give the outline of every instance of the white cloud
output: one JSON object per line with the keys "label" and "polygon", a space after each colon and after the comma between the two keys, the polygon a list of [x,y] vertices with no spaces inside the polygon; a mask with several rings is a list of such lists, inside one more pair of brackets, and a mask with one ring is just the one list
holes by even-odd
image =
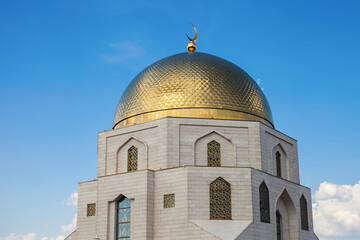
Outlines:
{"label": "white cloud", "polygon": [[[75,230],[76,228],[77,214],[74,215],[76,216],[74,216],[69,224],[64,226],[61,226],[61,232],[64,233],[69,233]],[[71,195],[67,200],[66,205],[69,206],[77,206],[78,198],[78,194],[79,193],[75,192],[71,194]],[[65,237],[63,236],[59,236],[55,239],[56,238],[52,238],[49,240],[63,240]],[[44,240],[48,240],[49,239],[42,239]]]}
{"label": "white cloud", "polygon": [[35,238],[35,233],[30,233],[27,235],[23,236],[23,240],[34,240]]}
{"label": "white cloud", "polygon": [[111,47],[120,51],[119,53],[111,55],[102,56],[103,60],[110,63],[122,63],[126,62],[130,60],[139,59],[143,58],[144,54],[144,49],[138,45],[135,44],[129,41],[123,41],[125,42],[114,44],[109,44],[109,47]]}
{"label": "white cloud", "polygon": [[[13,233],[12,232],[9,236],[5,237],[0,237],[0,240],[36,240],[36,234],[34,233],[29,233],[26,235],[19,234]],[[41,240],[64,240],[65,237],[61,235],[55,238],[53,237],[49,238],[45,237],[41,238]]]}
{"label": "white cloud", "polygon": [[[33,232],[26,235],[16,233],[12,233],[9,235],[5,237],[0,236],[0,240],[39,240],[37,239],[44,240],[63,240],[66,238],[62,235],[60,235],[56,237],[48,237],[36,238],[36,234]],[[75,213],[75,216],[74,216],[69,224],[61,227],[61,232],[65,233],[69,233],[75,230],[76,226],[77,215]],[[67,206],[77,206],[78,197],[78,193],[74,191],[67,200],[66,203]],[[50,225],[46,223],[44,226],[46,228]]]}
{"label": "white cloud", "polygon": [[5,237],[0,237],[0,240],[35,240],[35,233],[29,233],[26,235],[11,233],[9,236]]}
{"label": "white cloud", "polygon": [[76,213],[71,222],[72,223],[70,223],[67,225],[61,227],[61,232],[70,232],[74,231],[76,227],[77,215]]}
{"label": "white cloud", "polygon": [[315,202],[313,206],[314,223],[315,231],[321,240],[334,239],[343,239],[356,240],[360,239],[360,181],[354,185],[338,185],[326,182],[321,183],[314,196]]}
{"label": "white cloud", "polygon": [[67,206],[77,206],[78,197],[78,193],[77,192],[73,192],[75,193],[72,193],[70,197],[68,199],[66,203]]}
{"label": "white cloud", "polygon": [[55,238],[53,237],[49,238],[45,237],[41,238],[41,240],[64,240],[65,238],[65,237],[61,235]]}
{"label": "white cloud", "polygon": [[257,82],[258,85],[262,84],[261,83],[261,79],[259,77],[256,82]]}
{"label": "white cloud", "polygon": [[[258,77],[256,81],[258,85],[260,88],[261,81],[260,77],[259,79]],[[265,88],[261,88],[262,92],[264,89]]]}

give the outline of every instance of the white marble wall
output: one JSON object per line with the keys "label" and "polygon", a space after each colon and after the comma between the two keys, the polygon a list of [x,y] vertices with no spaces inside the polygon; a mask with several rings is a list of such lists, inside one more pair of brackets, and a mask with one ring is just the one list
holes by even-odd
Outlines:
{"label": "white marble wall", "polygon": [[280,151],[283,155],[282,171],[285,179],[299,183],[297,148],[297,141],[263,124],[257,122],[203,119],[169,118],[165,118],[151,122],[115,130],[106,131],[99,134],[98,159],[98,176],[111,175],[127,171],[127,149],[133,145],[139,148],[139,170],[144,169],[158,170],[173,167],[191,165],[206,165],[206,144],[214,139],[221,144],[222,154],[222,166],[252,167],[273,174],[275,173],[275,152]]}
{"label": "white marble wall", "polygon": [[[67,239],[92,239],[97,233],[101,239],[115,240],[115,202],[124,195],[132,201],[131,239],[270,239],[275,239],[275,215],[276,209],[284,213],[284,219],[292,219],[284,231],[290,232],[287,239],[315,239],[313,232],[311,206],[311,196],[308,188],[299,185],[299,175],[297,151],[297,141],[258,122],[176,118],[165,118],[151,122],[115,130],[106,131],[99,134],[98,157],[98,180],[79,184],[79,199],[77,231]],[[232,220],[209,220],[209,184],[220,176],[231,184]],[[260,223],[259,206],[259,186],[264,180],[270,190],[271,223]],[[221,144],[221,167],[207,167],[207,143],[214,140]],[[308,202],[309,231],[300,230],[300,213],[299,204],[301,193],[305,196]],[[138,147],[138,171],[127,173],[127,151],[132,146]],[[274,176],[276,150],[283,155],[282,170],[284,179]],[[163,208],[163,195],[174,193],[176,201],[174,208]],[[86,207],[88,203],[97,203],[96,217],[86,217]]]}

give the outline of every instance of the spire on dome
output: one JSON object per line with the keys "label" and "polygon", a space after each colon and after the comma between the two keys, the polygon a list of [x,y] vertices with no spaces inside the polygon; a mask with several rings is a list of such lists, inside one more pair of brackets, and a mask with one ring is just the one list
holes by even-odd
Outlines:
{"label": "spire on dome", "polygon": [[195,32],[195,36],[194,38],[190,38],[186,33],[187,38],[190,40],[190,43],[188,43],[187,48],[189,52],[196,52],[194,51],[198,48],[197,47],[195,43],[197,40],[197,31],[194,25],[192,24],[193,27]]}

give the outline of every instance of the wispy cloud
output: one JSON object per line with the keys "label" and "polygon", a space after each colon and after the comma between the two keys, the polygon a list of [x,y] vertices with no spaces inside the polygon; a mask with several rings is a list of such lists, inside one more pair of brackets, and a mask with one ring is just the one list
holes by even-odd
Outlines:
{"label": "wispy cloud", "polygon": [[[75,215],[72,219],[70,223],[64,226],[61,226],[61,232],[64,233],[68,233],[74,231],[76,228],[77,214],[75,214]],[[77,192],[73,192],[67,200],[66,205],[69,206],[77,206],[78,200],[78,194]],[[57,238],[56,240],[58,240]]]}
{"label": "wispy cloud", "polygon": [[263,92],[264,90],[264,88],[261,88],[260,86],[261,82],[261,79],[259,78],[258,77],[256,81],[258,85],[261,89]]}
{"label": "wispy cloud", "polygon": [[64,240],[65,238],[65,237],[61,235],[62,236],[59,236],[55,238],[50,238],[44,237],[40,239],[42,240]]}
{"label": "wispy cloud", "polygon": [[[0,240],[35,240],[39,238],[36,238],[36,234],[34,233],[28,233],[27,235],[12,233],[8,236],[4,237],[0,237]],[[44,237],[39,240],[64,240],[65,237],[61,235],[57,237],[52,237],[50,238]]]}
{"label": "wispy cloud", "polygon": [[[64,240],[66,236],[60,235],[56,237],[45,237],[37,238],[35,233],[33,232],[32,232],[27,234],[13,233],[5,237],[0,237],[0,240]],[[72,218],[70,223],[66,225],[60,227],[59,231],[60,230],[62,234],[66,235],[75,230],[76,226],[77,213],[76,215]],[[77,192],[73,192],[70,196],[66,201],[67,202],[63,201],[63,203],[65,202],[67,206],[77,206],[78,194]],[[50,225],[46,223],[44,226],[46,228]]]}
{"label": "wispy cloud", "polygon": [[61,227],[61,232],[66,233],[74,231],[76,227],[77,215],[76,213],[75,215],[69,224]]}
{"label": "wispy cloud", "polygon": [[313,206],[314,223],[315,231],[321,240],[340,239],[356,240],[360,239],[360,181],[354,185],[338,185],[326,182],[321,183],[314,196],[315,202]]}
{"label": "wispy cloud", "polygon": [[19,234],[13,233],[12,233],[8,236],[4,237],[0,237],[0,240],[35,240],[35,235],[37,234],[33,233],[29,233],[26,235]]}
{"label": "wispy cloud", "polygon": [[66,205],[69,206],[77,206],[78,197],[78,193],[76,192],[72,193],[71,195],[67,200]]}
{"label": "wispy cloud", "polygon": [[116,53],[109,55],[103,55],[102,58],[105,61],[111,63],[124,63],[131,60],[139,60],[143,58],[145,53],[144,49],[140,46],[132,42],[128,41],[124,41],[124,42],[113,44],[109,44],[108,46],[114,49],[115,49]]}
{"label": "wispy cloud", "polygon": [[[35,232],[30,232],[32,233],[25,234],[15,233],[11,233],[10,235],[3,237],[0,236],[0,240],[64,240],[66,236],[60,235],[56,237],[45,237],[37,238]],[[60,226],[60,230],[63,234],[67,234],[75,230],[76,227],[77,215],[76,213],[75,216],[72,218],[70,223],[64,226]],[[79,193],[75,192],[70,195],[70,196],[66,201],[66,205],[69,206],[77,206],[78,194]],[[44,226],[46,228],[50,225],[46,223]],[[65,201],[61,202],[64,203]]]}

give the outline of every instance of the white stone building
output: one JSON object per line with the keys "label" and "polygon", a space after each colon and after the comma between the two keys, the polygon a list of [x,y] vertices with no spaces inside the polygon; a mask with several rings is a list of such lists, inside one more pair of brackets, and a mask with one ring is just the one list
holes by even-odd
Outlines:
{"label": "white stone building", "polygon": [[223,59],[204,53],[190,52],[174,55],[159,61],[148,67],[133,80],[123,94],[116,111],[113,129],[99,133],[97,175],[97,180],[79,183],[77,226],[75,231],[65,239],[93,239],[96,235],[102,240],[127,239],[241,239],[245,240],[256,239],[317,239],[313,229],[310,188],[300,185],[297,141],[274,128],[270,107],[262,91],[251,77],[237,66]]}

